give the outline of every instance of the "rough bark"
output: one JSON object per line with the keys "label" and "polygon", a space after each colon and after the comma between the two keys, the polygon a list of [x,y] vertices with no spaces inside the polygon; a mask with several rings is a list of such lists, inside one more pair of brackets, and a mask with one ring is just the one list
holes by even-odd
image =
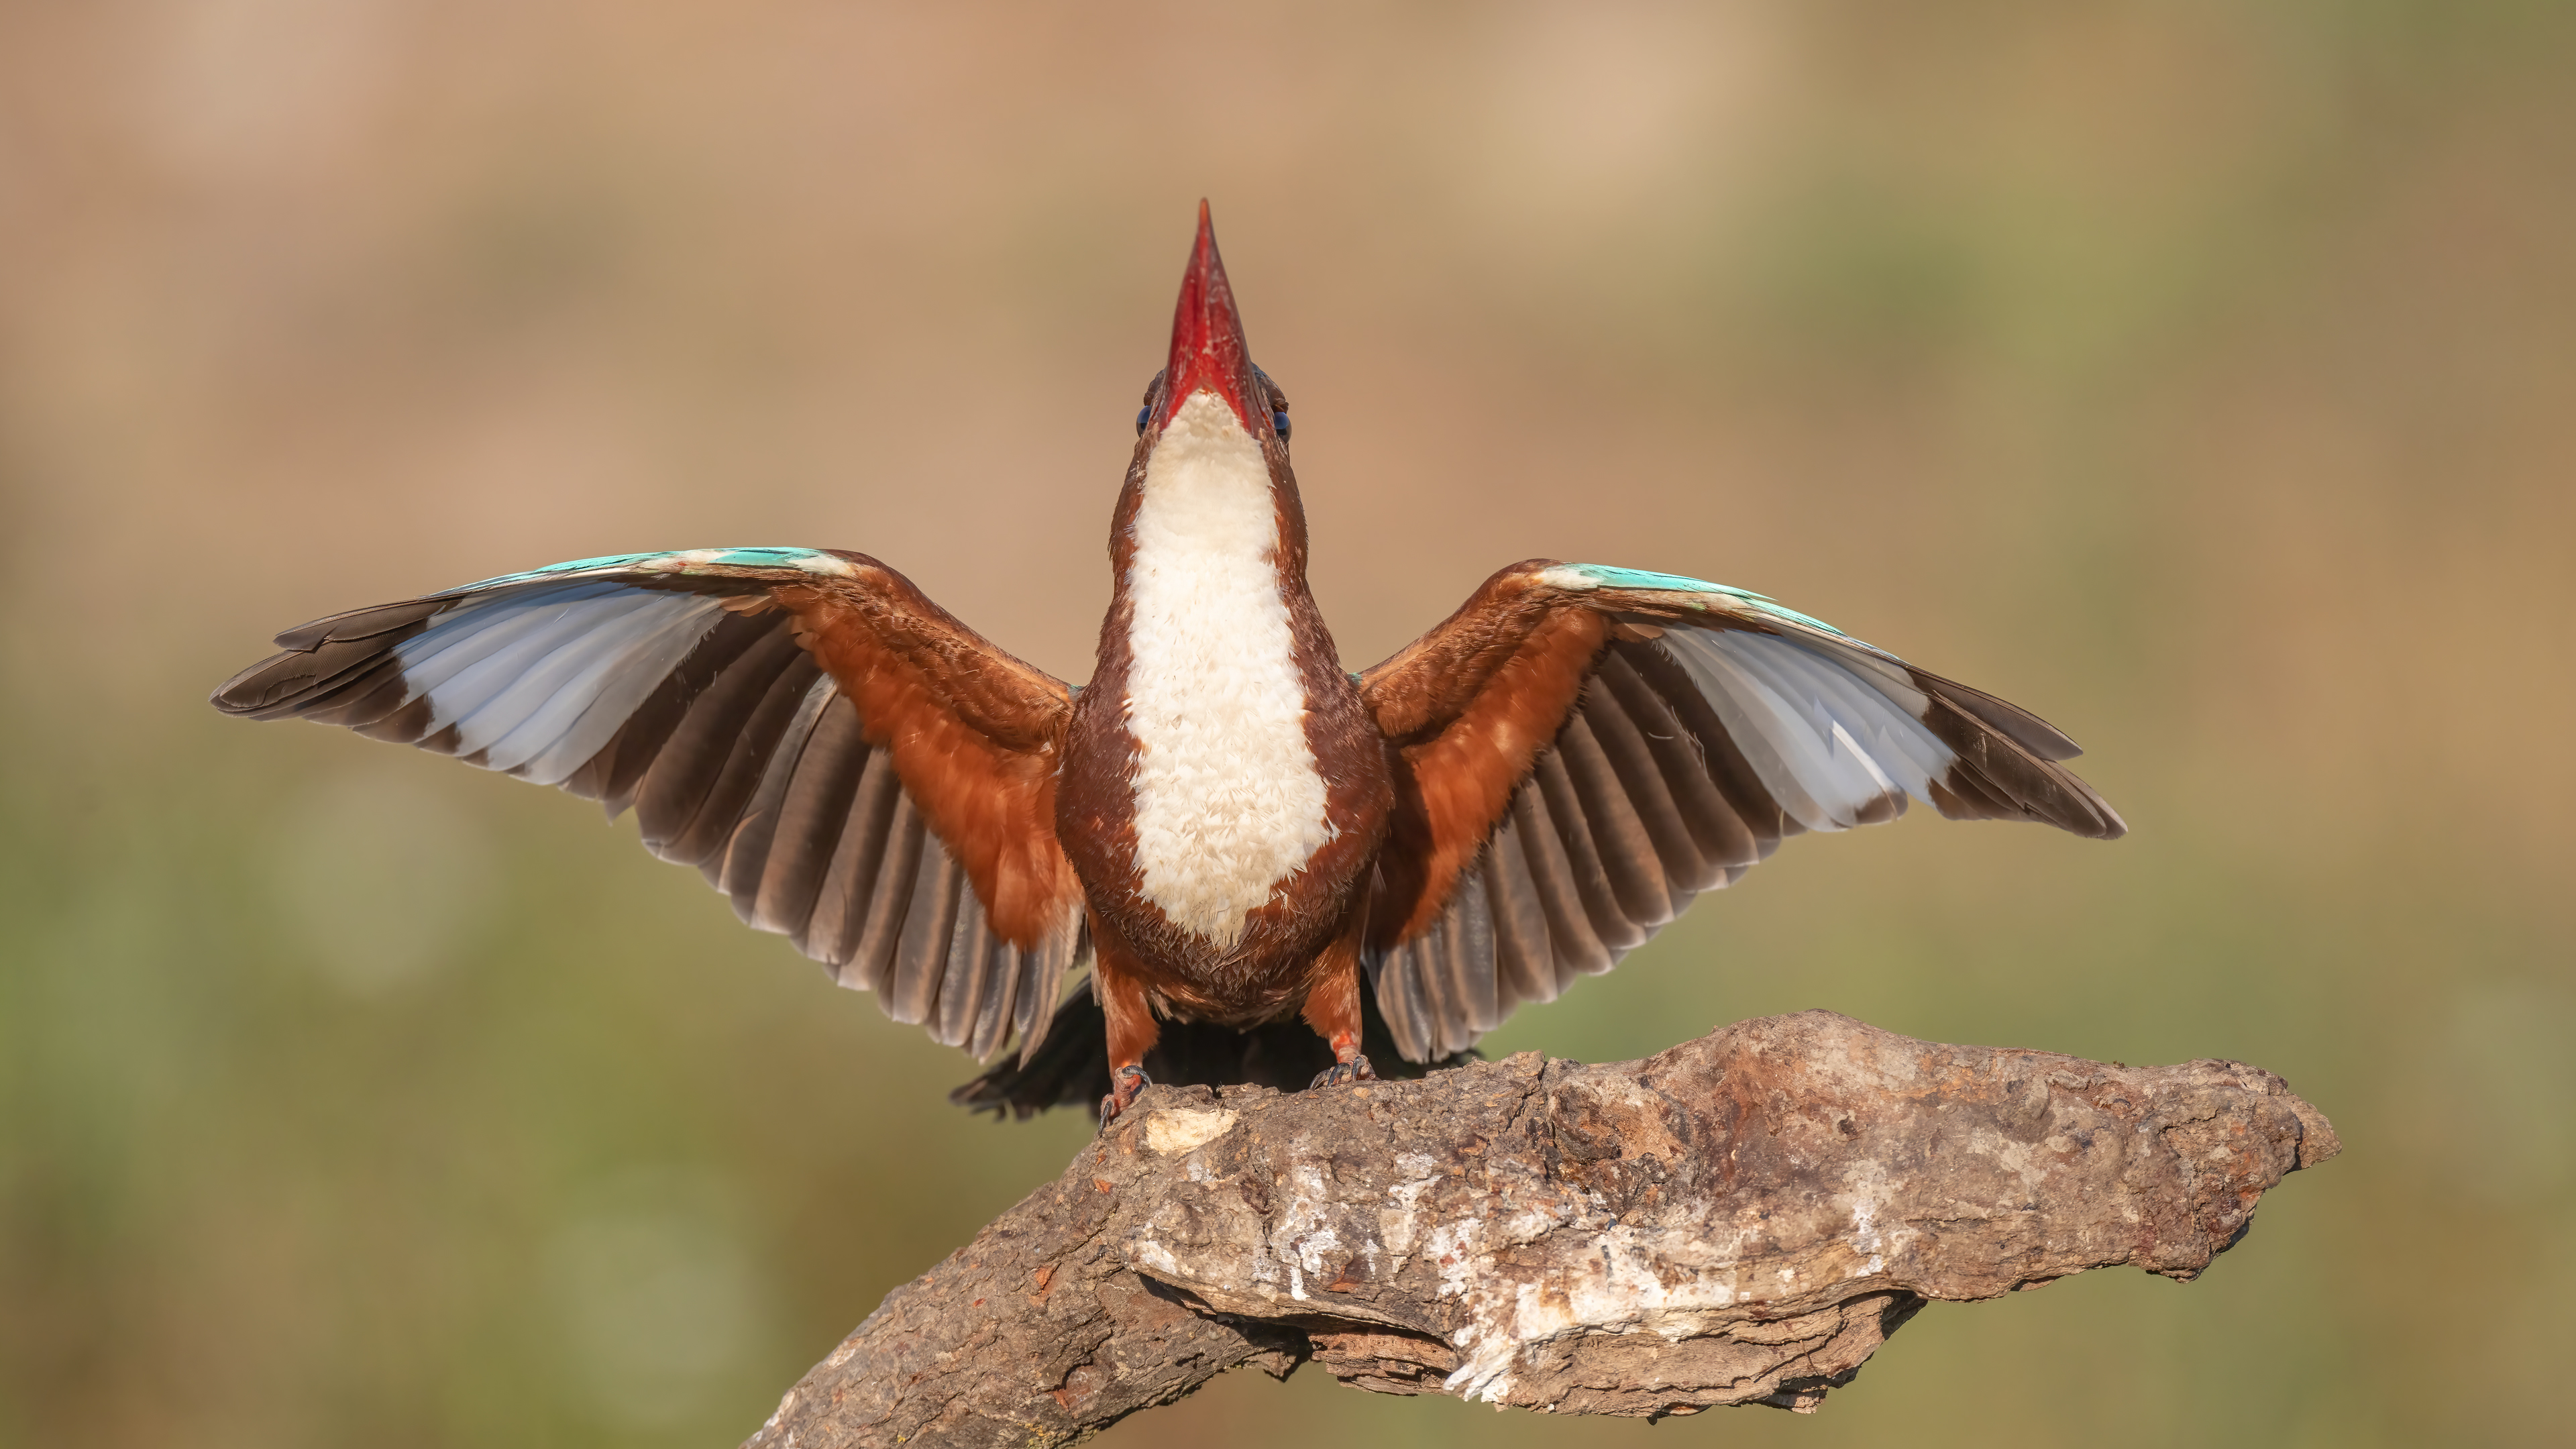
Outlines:
{"label": "rough bark", "polygon": [[2133,1069],[2034,1051],[1927,1044],[1821,1011],[1743,1022],[1640,1062],[1593,1066],[1525,1054],[1407,1081],[1284,1095],[1264,1089],[1155,1088],[1066,1170],[929,1273],[898,1290],[790,1392],[752,1446],[1045,1445],[1071,1442],[1246,1363],[1282,1376],[1309,1357],[1347,1384],[1380,1393],[1448,1393],[1550,1412],[1660,1416],[1749,1401],[1811,1410],[1927,1300],[1982,1300],[2096,1267],[2126,1264],[2187,1280],[2243,1235],[2262,1191],[2339,1150],[2327,1121],[2268,1072],[2228,1061]]}

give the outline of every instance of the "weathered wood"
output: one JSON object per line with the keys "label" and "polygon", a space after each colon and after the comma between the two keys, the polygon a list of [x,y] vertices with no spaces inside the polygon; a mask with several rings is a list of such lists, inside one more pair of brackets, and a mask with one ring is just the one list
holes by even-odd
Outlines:
{"label": "weathered wood", "polygon": [[1982,1300],[2096,1267],[2125,1264],[2187,1280],[2243,1235],[2262,1191],[2339,1150],[2329,1124],[2273,1075],[2228,1061],[2133,1069],[2034,1051],[1927,1044],[1821,1011],[1743,1022],[1640,1062],[1592,1066],[1526,1054],[1408,1081],[1285,1094],[1259,1089],[1154,1088],[1065,1172],[886,1302],[790,1392],[752,1446],[1066,1444],[1246,1363],[1282,1376],[1309,1357],[1349,1385],[1383,1393],[1441,1392],[1550,1412],[1660,1416],[1749,1401],[1811,1410],[1927,1300]]}

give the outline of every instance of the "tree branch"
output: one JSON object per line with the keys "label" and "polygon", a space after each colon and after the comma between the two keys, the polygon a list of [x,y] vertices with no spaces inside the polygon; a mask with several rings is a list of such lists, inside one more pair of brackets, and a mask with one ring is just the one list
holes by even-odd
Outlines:
{"label": "tree branch", "polygon": [[1589,1066],[1526,1054],[1405,1081],[1313,1092],[1155,1088],[1065,1171],[932,1271],[898,1290],[790,1392],[750,1446],[1065,1444],[1249,1362],[1282,1377],[1309,1356],[1350,1386],[1386,1393],[1440,1392],[1552,1412],[1657,1416],[1749,1401],[1811,1410],[1927,1300],[1976,1301],[2112,1264],[2189,1280],[2244,1233],[2262,1191],[2339,1150],[2325,1118],[2265,1071],[2221,1060],[2139,1070],[2039,1052],[1928,1044],[1820,1011],[1743,1022],[1640,1062]]}

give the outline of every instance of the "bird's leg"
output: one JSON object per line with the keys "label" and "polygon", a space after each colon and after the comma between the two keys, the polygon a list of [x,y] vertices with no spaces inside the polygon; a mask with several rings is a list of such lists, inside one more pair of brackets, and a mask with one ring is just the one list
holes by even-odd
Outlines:
{"label": "bird's leg", "polygon": [[1359,932],[1356,923],[1318,957],[1316,975],[1308,992],[1302,1014],[1304,1020],[1332,1046],[1336,1064],[1315,1078],[1310,1089],[1347,1082],[1374,1080],[1375,1072],[1360,1049],[1361,1018],[1358,985]]}
{"label": "bird's leg", "polygon": [[1100,1117],[1103,1130],[1126,1110],[1149,1081],[1141,1062],[1158,1040],[1159,1028],[1141,980],[1121,965],[1115,949],[1106,941],[1100,941],[1094,964],[1094,987],[1107,1019],[1107,1044],[1111,1073],[1111,1091],[1101,1102]]}
{"label": "bird's leg", "polygon": [[1113,1067],[1111,1091],[1102,1100],[1099,1110],[1099,1129],[1106,1131],[1151,1081],[1140,1064]]}

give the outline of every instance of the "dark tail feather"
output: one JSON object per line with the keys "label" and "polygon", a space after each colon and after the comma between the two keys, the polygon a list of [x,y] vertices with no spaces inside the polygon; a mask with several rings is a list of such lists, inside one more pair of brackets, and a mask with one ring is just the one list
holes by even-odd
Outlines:
{"label": "dark tail feather", "polygon": [[[1087,976],[1057,1008],[1035,1053],[1023,1063],[1015,1053],[949,1095],[952,1103],[1023,1120],[1053,1106],[1078,1106],[1095,1116],[1110,1087],[1105,1017]],[[1242,1031],[1205,1023],[1164,1020],[1158,1044],[1143,1062],[1149,1078],[1156,1083],[1221,1085],[1256,1084],[1287,1091],[1303,1089],[1334,1063],[1329,1046],[1300,1020],[1292,1019]],[[1472,1049],[1423,1065],[1401,1057],[1364,974],[1361,980],[1362,1048],[1380,1077],[1409,1079],[1478,1058]]]}

